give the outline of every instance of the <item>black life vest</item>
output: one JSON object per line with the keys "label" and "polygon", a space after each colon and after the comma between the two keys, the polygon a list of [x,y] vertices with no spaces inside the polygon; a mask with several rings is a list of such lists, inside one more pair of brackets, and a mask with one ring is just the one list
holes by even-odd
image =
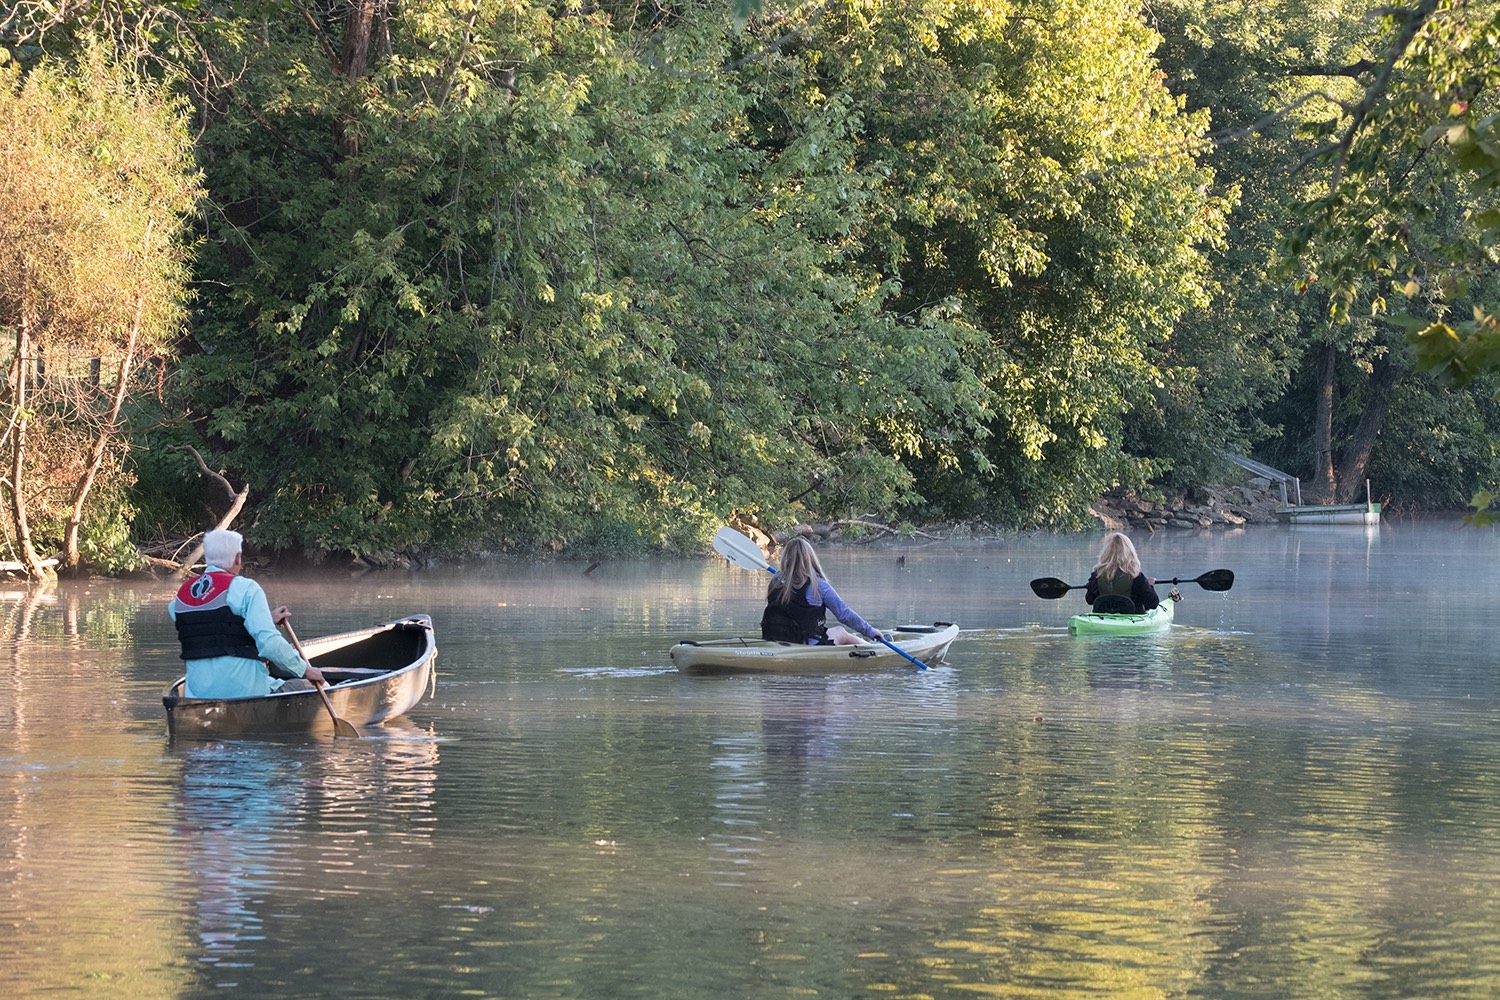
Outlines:
{"label": "black life vest", "polygon": [[773,590],[761,622],[762,638],[766,640],[805,644],[814,639],[820,644],[828,642],[825,620],[825,610],[822,604],[812,605],[807,599],[805,586],[793,592],[789,602],[785,604],[779,603],[780,589]]}
{"label": "black life vest", "polygon": [[1135,578],[1125,573],[1118,573],[1107,576],[1096,576],[1099,595],[1117,595],[1133,599],[1133,589]]}
{"label": "black life vest", "polygon": [[235,656],[257,659],[260,655],[255,641],[246,628],[242,617],[227,606],[227,592],[235,575],[222,571],[206,573],[183,584],[171,605],[184,660],[205,659],[220,656]]}
{"label": "black life vest", "polygon": [[1099,590],[1093,604],[1094,613],[1109,614],[1140,614],[1145,610],[1136,598],[1135,587],[1137,578],[1123,573],[1117,573],[1101,579],[1095,574],[1095,582]]}

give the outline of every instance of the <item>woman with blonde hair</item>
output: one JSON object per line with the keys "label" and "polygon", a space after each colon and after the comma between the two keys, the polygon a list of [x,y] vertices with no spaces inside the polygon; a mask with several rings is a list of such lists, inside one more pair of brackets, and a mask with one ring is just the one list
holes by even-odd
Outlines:
{"label": "woman with blonde hair", "polygon": [[1085,589],[1085,600],[1098,613],[1143,613],[1159,606],[1159,598],[1154,588],[1154,580],[1143,573],[1135,547],[1127,536],[1119,532],[1110,532],[1105,538],[1100,550],[1097,563],[1087,582]]}
{"label": "woman with blonde hair", "polygon": [[[872,641],[881,641],[883,634],[849,608],[828,581],[810,541],[799,535],[789,540],[782,549],[780,569],[772,579],[767,592],[767,605],[761,625],[763,639],[813,645],[858,645],[862,636]],[[831,611],[842,625],[825,626],[825,611]]]}

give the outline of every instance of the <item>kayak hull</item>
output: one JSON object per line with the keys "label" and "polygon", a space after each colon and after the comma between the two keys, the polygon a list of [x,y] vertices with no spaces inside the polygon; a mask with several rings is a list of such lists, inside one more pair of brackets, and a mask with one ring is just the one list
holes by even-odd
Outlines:
{"label": "kayak hull", "polygon": [[[911,661],[881,643],[863,643],[857,646],[812,646],[763,640],[758,638],[738,637],[699,641],[685,641],[672,646],[669,655],[678,671],[688,674],[820,674],[866,672],[894,669],[912,669]],[[902,626],[894,631],[893,644],[913,658],[927,665],[940,663],[960,630],[956,624],[941,622],[930,626]]]}
{"label": "kayak hull", "polygon": [[1069,633],[1076,636],[1095,635],[1136,635],[1153,633],[1169,627],[1173,621],[1176,601],[1168,598],[1156,608],[1142,614],[1107,614],[1085,613],[1072,616],[1069,620]]}

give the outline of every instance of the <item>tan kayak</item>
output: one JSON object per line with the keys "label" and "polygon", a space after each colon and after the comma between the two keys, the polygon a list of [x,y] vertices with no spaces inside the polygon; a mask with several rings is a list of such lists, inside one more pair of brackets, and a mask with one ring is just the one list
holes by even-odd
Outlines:
{"label": "tan kayak", "polygon": [[802,674],[862,672],[895,669],[912,670],[912,664],[906,655],[929,665],[939,663],[958,634],[958,625],[940,622],[929,626],[901,626],[895,630],[891,641],[905,656],[880,643],[863,643],[857,646],[812,646],[762,640],[758,638],[732,638],[681,642],[670,648],[670,658],[680,672],[693,674],[775,673]]}

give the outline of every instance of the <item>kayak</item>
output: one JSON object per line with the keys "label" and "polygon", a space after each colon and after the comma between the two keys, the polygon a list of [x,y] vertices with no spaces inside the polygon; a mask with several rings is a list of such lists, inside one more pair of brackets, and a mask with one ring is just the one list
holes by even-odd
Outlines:
{"label": "kayak", "polygon": [[[884,644],[867,642],[856,646],[815,646],[738,637],[698,641],[683,641],[672,646],[669,655],[678,671],[690,674],[804,674],[860,672],[893,669],[913,669],[910,661]],[[940,663],[959,631],[957,624],[939,622],[929,626],[907,625],[894,630],[892,643],[909,656],[928,665]]]}
{"label": "kayak", "polygon": [[1168,598],[1156,608],[1142,614],[1111,614],[1085,613],[1072,616],[1069,620],[1069,630],[1071,635],[1135,635],[1154,632],[1169,627],[1173,622],[1175,600]]}
{"label": "kayak", "polygon": [[[324,689],[336,715],[355,726],[376,724],[407,712],[435,686],[434,664],[436,648],[431,618],[423,613],[373,627],[314,639],[302,645],[310,663],[320,669],[328,683]],[[317,691],[282,692],[263,696],[223,699],[198,699],[182,697],[183,676],[168,685],[161,696],[172,738],[218,738],[250,735],[328,733],[335,727]]]}

